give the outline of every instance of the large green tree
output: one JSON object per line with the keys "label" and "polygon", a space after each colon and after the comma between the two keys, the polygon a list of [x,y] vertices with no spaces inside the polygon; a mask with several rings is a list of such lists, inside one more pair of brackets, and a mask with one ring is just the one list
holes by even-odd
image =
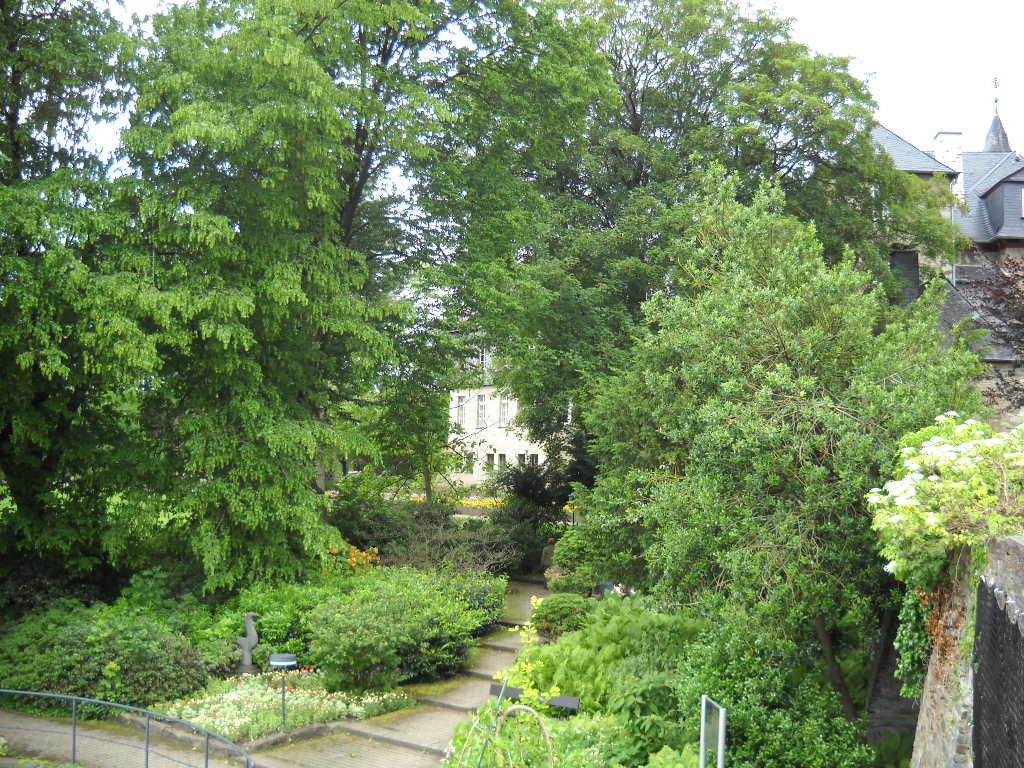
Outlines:
{"label": "large green tree", "polygon": [[[494,125],[487,153],[448,153],[452,160],[435,166],[433,193],[458,222],[461,247],[453,289],[462,313],[484,328],[500,354],[499,381],[520,399],[521,416],[536,438],[557,438],[580,445],[579,418],[593,397],[587,380],[615,367],[639,326],[642,304],[658,291],[675,290],[685,279],[658,224],[692,188],[692,174],[714,162],[735,173],[738,198],[749,201],[763,182],[774,181],[785,193],[787,211],[815,224],[829,261],[837,261],[850,246],[860,267],[888,281],[887,255],[893,243],[920,244],[935,255],[951,251],[953,237],[936,204],[920,205],[927,197],[918,180],[898,172],[870,139],[874,105],[865,85],[848,73],[847,60],[817,54],[792,38],[789,21],[717,0],[654,0],[638,3],[595,0],[575,7],[598,18],[604,31],[600,46],[612,83],[591,79],[595,99],[584,126],[585,144],[567,142],[546,155],[532,154],[540,168],[526,167],[501,141],[503,124]],[[500,160],[505,168],[521,169],[514,183],[493,168]],[[528,105],[523,113],[542,118],[544,106]],[[451,193],[468,185],[473,193]]]}
{"label": "large green tree", "polygon": [[[157,556],[201,564],[209,589],[300,570],[338,538],[323,520],[322,474],[348,455],[428,455],[447,415],[439,395],[459,353],[414,313],[409,288],[417,271],[450,252],[452,233],[423,209],[409,185],[449,135],[468,137],[467,153],[487,151],[464,115],[490,113],[501,123],[516,99],[544,102],[552,121],[515,140],[518,147],[561,144],[562,129],[587,110],[587,96],[574,87],[580,62],[597,62],[592,31],[551,2],[448,0],[425,2],[216,0],[181,4],[154,19],[151,34],[127,40],[107,16],[86,3],[5,3],[4,113],[8,127],[2,150],[4,261],[0,350],[10,383],[0,436],[5,546],[55,550],[133,567]],[[130,85],[133,106],[119,164],[111,175],[82,159],[83,129],[101,110],[103,89],[117,73]],[[394,429],[424,429],[403,447]]]}
{"label": "large green tree", "polygon": [[131,316],[144,291],[129,299],[116,296],[121,276],[100,267],[106,256],[99,240],[112,222],[103,210],[111,194],[101,162],[86,146],[87,133],[95,123],[123,105],[126,94],[117,84],[119,54],[130,53],[130,41],[110,15],[89,1],[6,0],[0,3],[0,346],[0,505],[0,552],[22,548],[83,568],[95,563],[100,551],[101,491],[110,480],[109,470],[126,458],[121,452],[125,427],[123,389],[139,382],[152,369],[153,357],[134,326]]}
{"label": "large green tree", "polygon": [[863,498],[887,467],[901,435],[951,408],[970,412],[981,404],[971,381],[982,367],[964,338],[945,339],[937,321],[944,293],[933,290],[907,310],[893,306],[871,275],[855,268],[853,256],[830,267],[812,227],[782,213],[786,200],[779,189],[756,193],[750,207],[734,201],[740,182],[715,171],[703,177],[702,188],[662,222],[661,235],[673,235],[672,258],[689,277],[677,291],[663,292],[644,305],[644,329],[620,369],[594,382],[595,400],[585,416],[601,472],[595,490],[577,496],[587,522],[558,547],[557,559],[599,578],[622,578],[643,583],[675,601],[711,600],[719,611],[723,598],[799,649],[806,659],[819,658],[853,719],[857,708],[840,670],[839,658],[867,647],[892,584],[881,567]]}

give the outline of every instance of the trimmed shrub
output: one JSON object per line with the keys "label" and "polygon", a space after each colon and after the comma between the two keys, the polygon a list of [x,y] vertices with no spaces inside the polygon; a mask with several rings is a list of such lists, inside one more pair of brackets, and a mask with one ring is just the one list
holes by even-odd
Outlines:
{"label": "trimmed shrub", "polygon": [[[328,600],[309,615],[307,625],[311,636],[310,661],[322,668],[329,690],[360,690],[391,687],[402,681],[429,680],[454,673],[464,665],[472,644],[472,634],[493,620],[485,608],[472,606],[460,590],[473,582],[454,583],[447,577],[406,568],[382,568],[362,574],[350,592]],[[493,590],[488,590],[478,602],[482,605],[492,601]]]}
{"label": "trimmed shrub", "polygon": [[28,615],[0,636],[0,687],[76,695],[143,707],[161,700],[182,697],[202,687],[207,679],[207,664],[202,654],[185,639],[149,617],[117,610],[102,604],[88,608],[76,601],[61,601],[49,609]]}
{"label": "trimmed shrub", "polygon": [[591,605],[587,600],[578,594],[572,593],[557,593],[549,596],[537,602],[532,613],[531,622],[539,634],[549,639],[556,638],[565,632],[569,632],[581,629],[585,626]]}
{"label": "trimmed shrub", "polygon": [[446,589],[450,590],[471,609],[480,611],[485,618],[478,631],[482,631],[499,623],[504,618],[505,602],[508,580],[505,576],[494,577],[470,572],[464,573],[448,573],[444,575]]}

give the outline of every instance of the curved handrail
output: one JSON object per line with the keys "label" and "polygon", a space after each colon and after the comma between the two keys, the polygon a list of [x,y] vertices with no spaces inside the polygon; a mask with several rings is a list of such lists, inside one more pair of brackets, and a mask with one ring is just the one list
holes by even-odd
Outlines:
{"label": "curved handrail", "polygon": [[245,759],[247,768],[253,768],[256,764],[247,751],[223,735],[204,727],[170,715],[153,710],[101,700],[66,694],[57,694],[53,693],[0,688],[0,695],[16,695],[40,698],[56,699],[75,703],[94,704],[139,714],[144,716],[182,725],[206,737],[207,747],[211,738],[238,754]]}

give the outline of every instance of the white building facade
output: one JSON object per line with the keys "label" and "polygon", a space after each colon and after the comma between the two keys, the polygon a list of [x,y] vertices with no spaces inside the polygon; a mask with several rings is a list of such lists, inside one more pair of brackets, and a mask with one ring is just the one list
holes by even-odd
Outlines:
{"label": "white building facade", "polygon": [[512,427],[518,408],[516,399],[500,394],[494,386],[486,385],[475,388],[452,391],[450,395],[450,418],[452,425],[451,444],[456,446],[465,459],[461,472],[455,473],[454,480],[473,485],[483,483],[491,472],[511,464],[537,464],[545,461],[546,457],[541,447],[527,439],[524,433]]}

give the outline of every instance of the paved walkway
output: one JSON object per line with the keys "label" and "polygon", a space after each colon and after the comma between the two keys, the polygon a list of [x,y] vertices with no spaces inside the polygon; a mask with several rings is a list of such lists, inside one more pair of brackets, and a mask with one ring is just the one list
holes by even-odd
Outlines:
{"label": "paved walkway", "polygon": [[[333,733],[252,754],[259,768],[433,768],[439,764],[459,722],[469,718],[474,709],[487,701],[492,674],[511,665],[522,642],[514,629],[505,627],[480,640],[480,648],[474,651],[465,674],[421,697],[417,707],[362,721],[339,721],[332,724]],[[143,768],[142,734],[136,729],[109,722],[79,724],[77,750],[79,764],[88,768]],[[58,761],[70,761],[70,719],[32,717],[0,709],[0,732],[20,754]],[[151,738],[157,749],[151,752],[148,768],[204,767],[203,753],[155,734]],[[548,592],[542,585],[511,581],[506,598],[506,625],[525,623],[530,617],[530,596],[546,596]],[[212,753],[208,768],[234,768],[243,764],[221,753]]]}

